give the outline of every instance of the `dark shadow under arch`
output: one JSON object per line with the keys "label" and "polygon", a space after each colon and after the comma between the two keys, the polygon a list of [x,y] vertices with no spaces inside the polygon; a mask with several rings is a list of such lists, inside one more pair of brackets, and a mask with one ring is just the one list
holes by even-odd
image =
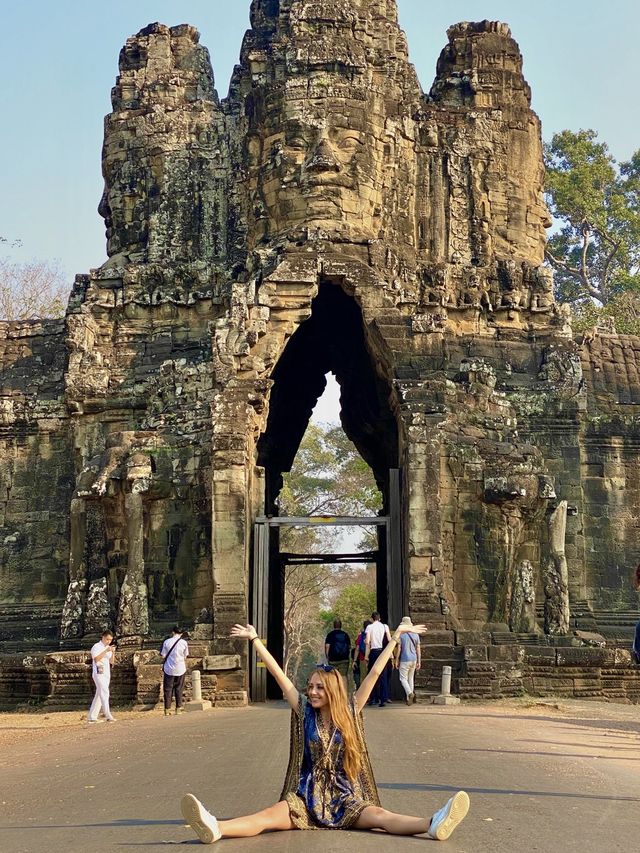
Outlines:
{"label": "dark shadow under arch", "polygon": [[258,442],[258,464],[264,467],[266,475],[266,514],[277,514],[277,497],[282,486],[282,474],[290,470],[314,407],[326,388],[326,373],[334,373],[340,386],[341,421],[344,431],[372,470],[386,507],[388,502],[389,470],[398,464],[398,426],[389,406],[390,388],[375,371],[365,340],[362,315],[356,300],[344,292],[340,285],[324,281],[320,283],[318,294],[312,304],[312,314],[292,336],[274,370],[267,429]]}

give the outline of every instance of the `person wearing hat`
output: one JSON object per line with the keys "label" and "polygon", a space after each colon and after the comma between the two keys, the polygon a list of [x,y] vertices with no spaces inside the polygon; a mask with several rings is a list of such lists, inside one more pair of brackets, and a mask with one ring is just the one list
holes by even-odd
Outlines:
{"label": "person wearing hat", "polygon": [[[415,673],[421,668],[421,656],[420,639],[418,634],[411,631],[401,635],[400,642],[396,647],[395,654],[395,662],[399,672],[400,681],[406,695],[406,704],[410,705],[416,702],[414,683]],[[406,616],[400,621],[402,625],[414,627],[410,617]]]}

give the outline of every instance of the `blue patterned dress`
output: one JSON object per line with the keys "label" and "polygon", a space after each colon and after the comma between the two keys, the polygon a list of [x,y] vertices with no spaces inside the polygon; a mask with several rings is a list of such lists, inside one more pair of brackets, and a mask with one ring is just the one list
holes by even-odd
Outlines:
{"label": "blue patterned dress", "polygon": [[332,726],[328,730],[324,728],[321,717],[306,699],[301,700],[299,712],[293,715],[290,763],[282,798],[288,802],[292,821],[298,829],[346,829],[354,825],[366,807],[380,804],[364,741],[361,716],[353,703],[350,707],[356,724],[356,731],[362,753],[362,767],[358,777],[353,783],[348,777],[344,769],[344,745],[340,731]]}

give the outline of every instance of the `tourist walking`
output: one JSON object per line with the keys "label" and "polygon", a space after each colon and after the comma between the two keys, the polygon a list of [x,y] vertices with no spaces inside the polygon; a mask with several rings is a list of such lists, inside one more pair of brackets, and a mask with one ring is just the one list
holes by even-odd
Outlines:
{"label": "tourist walking", "polygon": [[341,619],[337,618],[333,620],[333,630],[326,635],[324,648],[326,658],[329,664],[339,671],[342,676],[348,679],[348,673],[351,650],[351,640],[349,634],[342,630],[342,624]]}
{"label": "tourist walking", "polygon": [[353,676],[356,689],[360,686],[362,674],[361,667],[364,665],[366,657],[366,627],[370,624],[370,620],[364,620],[362,630],[358,633],[353,651]]}
{"label": "tourist walking", "polygon": [[[468,812],[469,796],[461,790],[430,818],[409,816],[393,813],[381,807],[364,737],[362,712],[377,679],[389,660],[398,641],[409,626],[400,625],[355,694],[348,700],[345,681],[338,671],[330,665],[320,665],[309,675],[305,696],[301,695],[259,638],[253,625],[235,625],[231,632],[232,637],[248,640],[277,682],[292,710],[292,720],[289,763],[281,796],[275,805],[254,814],[238,818],[218,821],[192,794],[184,795],[181,805],[183,815],[202,843],[211,844],[222,838],[252,837],[264,832],[300,829],[335,829],[380,830],[393,835],[413,836],[425,834],[436,840],[447,839]],[[411,630],[419,634],[427,632],[423,625],[414,625]]]}
{"label": "tourist walking", "polygon": [[[382,623],[380,613],[376,611],[372,613],[371,622],[367,627],[365,633],[365,640],[366,644],[365,659],[368,663],[368,672],[372,671],[391,637],[388,625]],[[377,704],[383,708],[389,699],[389,672],[386,665],[380,672],[379,678],[377,678],[372,694],[370,704]],[[385,661],[390,662],[390,656],[386,656]]]}
{"label": "tourist walking", "polygon": [[183,712],[183,693],[187,670],[186,663],[189,653],[188,645],[184,634],[178,626],[173,626],[172,635],[164,641],[161,652],[163,660],[163,677],[164,715],[169,716],[174,695],[176,704],[176,715]]}
{"label": "tourist walking", "polygon": [[99,721],[99,715],[102,710],[107,722],[116,722],[110,711],[110,680],[111,668],[115,663],[115,647],[112,643],[113,639],[113,633],[107,630],[102,633],[101,640],[91,648],[92,668],[92,676],[95,687],[95,694],[88,713],[88,723],[95,723]]}
{"label": "tourist walking", "polygon": [[[401,634],[400,641],[395,650],[396,662],[399,673],[400,682],[405,692],[406,704],[410,705],[416,702],[414,683],[415,673],[421,668],[421,652],[419,635],[412,631]],[[412,624],[410,617],[404,617],[400,623],[411,628]]]}

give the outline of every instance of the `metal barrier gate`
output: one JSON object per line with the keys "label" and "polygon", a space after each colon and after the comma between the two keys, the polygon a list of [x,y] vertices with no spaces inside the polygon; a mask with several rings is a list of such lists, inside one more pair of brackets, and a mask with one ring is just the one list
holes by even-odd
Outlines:
{"label": "metal barrier gate", "polygon": [[[275,528],[286,527],[339,526],[373,526],[384,529],[385,554],[387,618],[392,625],[397,625],[403,616],[404,590],[402,566],[401,518],[400,505],[400,469],[391,469],[390,474],[390,490],[389,515],[368,517],[330,516],[286,517],[258,517],[254,524],[253,551],[253,567],[251,589],[251,620],[260,637],[265,638],[269,635],[270,600],[274,595],[274,580],[272,572],[272,544],[271,533]],[[347,562],[374,562],[379,555],[370,552],[365,554],[336,554],[286,555],[291,563],[316,562],[330,563]],[[252,648],[250,666],[250,690],[252,701],[265,701],[267,697],[267,671]]]}

